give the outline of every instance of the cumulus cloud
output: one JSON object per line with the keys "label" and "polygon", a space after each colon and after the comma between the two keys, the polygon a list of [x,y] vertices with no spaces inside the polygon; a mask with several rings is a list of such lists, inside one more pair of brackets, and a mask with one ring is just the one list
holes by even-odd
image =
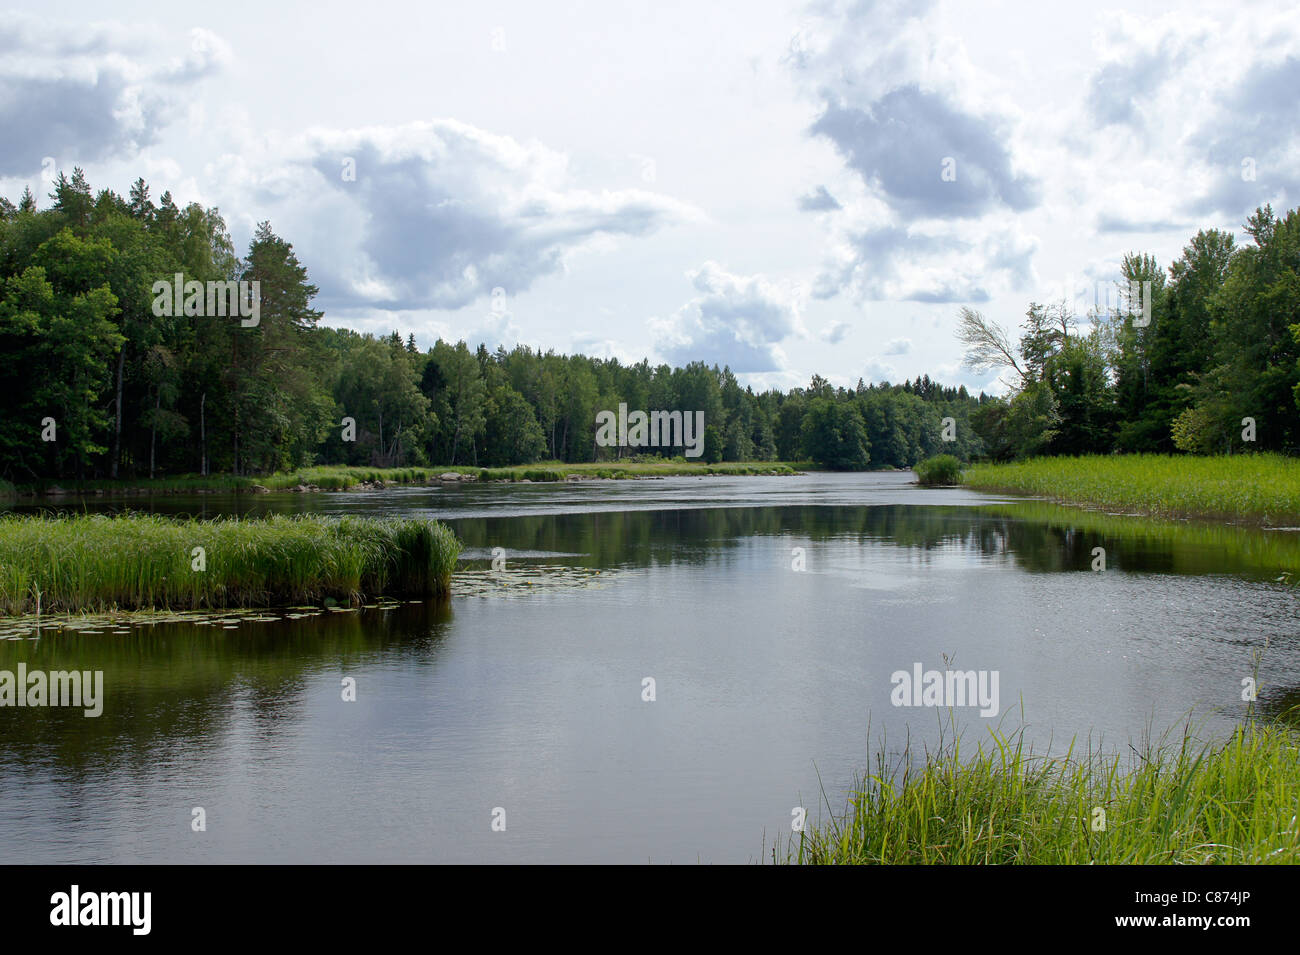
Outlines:
{"label": "cumulus cloud", "polygon": [[885,197],[893,210],[907,217],[977,216],[987,211],[1003,207],[1018,211],[1034,207],[1038,191],[1032,180],[1013,169],[1005,132],[997,119],[970,114],[938,92],[924,90],[914,83],[890,91],[864,108],[830,103],[811,129],[814,134],[827,137],[868,186]]}
{"label": "cumulus cloud", "polygon": [[839,344],[847,335],[851,327],[848,322],[836,321],[825,328],[821,333],[820,337],[830,344]]}
{"label": "cumulus cloud", "polygon": [[873,358],[867,361],[863,366],[863,379],[870,384],[876,384],[888,382],[892,383],[899,381],[899,374],[896,368],[891,364],[885,363]]}
{"label": "cumulus cloud", "polygon": [[1294,205],[1300,195],[1300,97],[1300,36],[1295,36],[1295,54],[1289,54],[1273,62],[1256,62],[1225,92],[1213,114],[1191,135],[1188,144],[1210,168],[1224,173],[1213,178],[1204,191],[1189,204],[1195,213],[1246,211],[1273,198],[1283,205]]}
{"label": "cumulus cloud", "polygon": [[860,298],[896,297],[928,302],[979,301],[991,294],[990,286],[1018,285],[1030,272],[1035,242],[1022,233],[1014,217],[1040,204],[1040,183],[1016,161],[1021,122],[1013,103],[995,92],[996,84],[971,65],[959,40],[941,35],[929,18],[934,4],[881,0],[853,0],[824,4],[820,21],[799,36],[787,61],[820,110],[809,134],[829,141],[854,177],[859,194],[851,201],[838,197],[830,259],[813,292],[823,299],[847,290]]}
{"label": "cumulus cloud", "polygon": [[688,276],[698,294],[668,319],[651,319],[649,323],[655,338],[657,351],[667,360],[678,365],[698,360],[729,367],[737,374],[783,371],[786,367],[786,356],[777,343],[802,331],[796,292],[777,285],[761,275],[741,276],[727,272],[716,263],[709,261]]}
{"label": "cumulus cloud", "polygon": [[1300,12],[1280,8],[1276,11],[1255,10],[1251,15],[1216,18],[1179,13],[1147,18],[1121,13],[1106,14],[1097,51],[1100,63],[1088,80],[1087,115],[1103,136],[1096,137],[1088,156],[1095,169],[1125,168],[1125,181],[1112,184],[1126,195],[1115,197],[1095,217],[1100,232],[1135,232],[1185,228],[1214,214],[1239,220],[1259,204],[1294,205],[1300,193],[1300,103],[1294,92],[1300,85]]}
{"label": "cumulus cloud", "polygon": [[818,185],[815,189],[799,198],[798,203],[799,210],[814,212],[837,210],[841,209],[842,205],[827,189],[824,185]]}
{"label": "cumulus cloud", "polygon": [[643,235],[699,216],[692,207],[655,193],[634,189],[596,192],[577,188],[569,180],[566,156],[537,142],[524,143],[449,118],[394,126],[344,130],[315,130],[286,145],[281,156],[261,159],[226,157],[227,175],[289,225],[296,242],[309,250],[324,302],[346,306],[364,303],[384,308],[460,308],[500,288],[509,297],[526,290],[542,277],[563,269],[568,253],[602,238]]}
{"label": "cumulus cloud", "polygon": [[853,222],[844,223],[829,256],[827,266],[814,287],[813,296],[826,299],[848,288],[865,299],[944,303],[988,301],[996,290],[994,282],[1008,283],[1018,288],[1030,282],[1033,275],[1032,259],[1038,243],[1013,220],[1005,220],[989,226],[988,235],[969,234],[967,226],[951,223],[926,223],[913,228],[891,225],[857,227]]}
{"label": "cumulus cloud", "polygon": [[[1097,125],[1123,124],[1144,129],[1152,116],[1154,95],[1170,76],[1187,65],[1209,36],[1197,25],[1189,33],[1171,22],[1169,32],[1153,34],[1145,30],[1124,39],[1135,46],[1100,66],[1088,80],[1087,107]],[[1107,48],[1114,51],[1114,43],[1108,43]]]}
{"label": "cumulus cloud", "polygon": [[906,355],[911,351],[912,343],[910,339],[904,338],[896,338],[889,341],[886,346],[884,354],[888,356],[899,355]]}
{"label": "cumulus cloud", "polygon": [[63,169],[119,156],[131,156],[157,139],[161,130],[178,116],[187,86],[218,72],[230,62],[230,47],[212,32],[197,29],[181,39],[118,25],[55,23],[8,13],[0,28],[0,110],[0,175],[22,176],[39,170],[48,155]]}

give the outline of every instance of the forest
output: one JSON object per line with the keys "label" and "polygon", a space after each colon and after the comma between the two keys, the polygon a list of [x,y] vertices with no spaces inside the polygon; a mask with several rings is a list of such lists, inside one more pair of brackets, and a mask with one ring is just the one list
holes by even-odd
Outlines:
{"label": "forest", "polygon": [[[423,351],[409,331],[380,337],[326,325],[312,303],[318,291],[290,243],[263,221],[241,257],[217,208],[178,207],[167,191],[155,203],[141,178],[126,195],[91,188],[80,168],[59,177],[44,209],[28,189],[16,203],[0,197],[0,456],[0,477],[13,481],[153,478],[186,474],[258,475],[318,464],[507,466],[538,461],[589,462],[630,456],[638,449],[601,446],[596,440],[596,414],[625,404],[630,408],[704,413],[703,461],[804,461],[835,469],[906,468],[933,454],[999,461],[1031,456],[1141,451],[1219,453],[1258,449],[1295,453],[1300,319],[1300,217],[1261,208],[1245,224],[1249,245],[1220,230],[1200,231],[1166,271],[1147,253],[1126,255],[1123,280],[1151,283],[1150,322],[1139,328],[1127,312],[1074,314],[1067,303],[1031,303],[1022,324],[1011,330],[971,309],[960,310],[959,333],[970,368],[1000,371],[1011,390],[1004,398],[919,379],[837,387],[815,374],[807,387],[755,393],[727,369],[694,361],[682,368],[555,353],[518,345],[511,350],[439,340]],[[186,282],[243,282],[258,290],[257,322],[155,308],[154,285],[180,274]],[[685,447],[656,448],[665,458],[683,455]]]}

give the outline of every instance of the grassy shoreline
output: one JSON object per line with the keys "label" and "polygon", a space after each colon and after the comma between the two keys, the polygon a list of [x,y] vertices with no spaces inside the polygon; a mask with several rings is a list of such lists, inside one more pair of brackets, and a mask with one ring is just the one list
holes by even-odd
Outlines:
{"label": "grassy shoreline", "polygon": [[0,518],[0,614],[17,615],[33,612],[100,612],[116,610],[264,607],[331,601],[355,603],[379,596],[441,596],[449,592],[451,576],[462,545],[451,531],[439,522],[410,519],[336,518],[305,516],[203,521],[146,515],[64,515]]}
{"label": "grassy shoreline", "polygon": [[1173,519],[1198,518],[1246,522],[1277,526],[1300,524],[1300,460],[1275,454],[1259,454],[1207,457],[1144,454],[1038,458],[1002,464],[973,464],[964,471],[963,485],[986,491],[1032,495],[1071,505],[1117,510],[1142,516]]}
{"label": "grassy shoreline", "polygon": [[1060,758],[1036,757],[1026,750],[1022,733],[1005,736],[995,732],[968,757],[958,743],[948,741],[916,768],[905,753],[891,762],[882,748],[876,755],[877,766],[851,798],[846,812],[791,838],[784,861],[795,864],[1261,864],[1300,862],[1300,826],[1297,822],[1296,793],[1300,791],[1300,736],[1285,726],[1248,722],[1222,742],[1198,745],[1186,730],[1179,741],[1161,741],[1127,757],[1071,752]]}
{"label": "grassy shoreline", "polygon": [[483,468],[475,466],[452,466],[385,468],[341,466],[318,466],[261,476],[191,475],[153,479],[90,480],[78,482],[46,481],[15,486],[0,480],[0,499],[115,494],[143,495],[333,491],[386,487],[432,485],[455,482],[528,482],[533,483],[606,479],[620,480],[680,476],[756,476],[797,474],[809,465],[787,462],[733,462],[707,464],[671,461],[569,463],[547,462],[500,468]]}

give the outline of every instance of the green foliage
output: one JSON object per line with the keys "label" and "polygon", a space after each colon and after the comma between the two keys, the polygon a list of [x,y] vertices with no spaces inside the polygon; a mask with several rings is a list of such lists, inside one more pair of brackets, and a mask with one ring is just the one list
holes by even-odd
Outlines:
{"label": "green foliage", "polygon": [[[0,371],[0,475],[17,483],[174,480],[182,474],[270,482],[322,463],[347,468],[510,468],[552,461],[565,466],[599,464],[613,476],[625,476],[628,462],[649,452],[697,466],[811,458],[824,467],[909,467],[928,455],[948,450],[965,460],[984,452],[971,415],[989,401],[929,380],[838,388],[816,375],[807,389],[757,392],[741,385],[731,370],[696,361],[681,367],[496,347],[438,340],[422,353],[411,335],[376,336],[320,326],[322,315],[312,305],[317,290],[290,242],[260,222],[244,255],[239,258],[219,210],[192,204],[181,209],[165,191],[156,203],[143,179],[133,183],[125,199],[106,189],[94,195],[80,169],[56,182],[52,206],[39,210],[33,197],[0,206],[0,344],[9,360]],[[702,447],[688,447],[682,434],[666,448],[606,447],[596,444],[596,413],[620,407],[704,416]],[[178,274],[181,282],[260,282],[259,322],[247,327],[236,317],[155,313],[155,282],[171,283]],[[957,421],[957,442],[939,446],[943,418]],[[48,416],[57,423],[58,442],[40,441],[41,421]],[[321,475],[321,487],[352,477]]]}
{"label": "green foliage", "polygon": [[957,458],[951,455],[940,455],[925,460],[915,465],[914,469],[920,484],[927,486],[947,486],[961,483],[963,465]]}
{"label": "green foliage", "polygon": [[[272,517],[261,520],[177,520],[151,515],[65,515],[53,517],[0,517],[0,611],[15,615],[40,609],[51,612],[69,612],[166,608],[178,609],[284,605],[327,599],[357,601],[382,594],[424,596],[447,593],[461,544],[444,524],[413,519],[329,518],[317,516]],[[195,547],[204,547],[204,569],[195,569]]]}
{"label": "green foliage", "polygon": [[[1015,374],[1008,401],[981,404],[971,421],[992,461],[1043,454],[1068,455],[1109,451],[1231,453],[1241,450],[1297,453],[1300,440],[1300,209],[1278,219],[1268,205],[1255,211],[1244,227],[1253,244],[1238,249],[1231,234],[1217,230],[1199,231],[1165,274],[1150,254],[1125,255],[1114,309],[1088,313],[1086,334],[1066,306],[1029,306],[1016,358],[1004,329],[966,309],[959,330],[971,367],[1000,369]],[[1254,436],[1243,436],[1244,418],[1255,420]],[[1140,300],[1130,301],[1130,288],[1148,288]]]}
{"label": "green foliage", "polygon": [[1056,458],[1046,457],[1008,463],[973,465],[964,476],[964,484],[976,488],[1019,492],[1061,501],[1160,516],[1207,516],[1277,522],[1300,521],[1300,460],[1274,454],[1190,457],[1171,455],[1115,455]]}
{"label": "green foliage", "polygon": [[865,468],[869,460],[869,444],[862,416],[856,407],[847,403],[839,403],[829,398],[817,397],[810,402],[801,426],[803,453],[822,467],[839,470],[858,469]]}
{"label": "green foliage", "polygon": [[971,752],[954,738],[920,757],[909,750],[892,758],[882,745],[876,757],[876,768],[851,799],[846,813],[804,833],[789,849],[788,861],[809,864],[1283,864],[1300,862],[1300,828],[1296,827],[1294,794],[1300,786],[1300,760],[1296,734],[1287,728],[1250,722],[1223,741],[1200,744],[1189,736],[1147,745],[1125,757],[1072,748],[1061,757],[1035,756],[1020,732],[1010,735],[994,732]]}

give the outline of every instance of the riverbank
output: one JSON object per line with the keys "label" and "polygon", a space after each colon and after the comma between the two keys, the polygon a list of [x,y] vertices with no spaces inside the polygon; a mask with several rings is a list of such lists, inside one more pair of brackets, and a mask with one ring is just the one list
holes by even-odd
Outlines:
{"label": "riverbank", "polygon": [[965,470],[962,482],[967,487],[986,491],[1029,494],[1068,504],[1102,508],[1144,516],[1170,518],[1201,518],[1283,526],[1300,525],[1300,460],[1275,454],[1254,454],[1212,457],[1160,455],[1115,455],[1032,459],[1002,464],[973,464]]}
{"label": "riverbank", "polygon": [[982,742],[973,756],[952,742],[935,751],[918,767],[910,766],[906,754],[891,760],[881,752],[868,784],[859,788],[844,815],[793,838],[786,861],[798,864],[1252,864],[1300,862],[1300,825],[1297,821],[1296,793],[1300,791],[1300,735],[1285,726],[1250,722],[1221,744],[1199,745],[1186,736],[1124,757],[1070,754],[1057,760],[1035,757],[1025,750],[1022,737],[994,734],[992,743]]}
{"label": "riverbank", "polygon": [[0,612],[13,615],[37,612],[102,612],[114,610],[265,607],[324,602],[357,603],[383,595],[425,597],[447,594],[461,546],[454,534],[439,522],[412,519],[334,518],[307,516],[202,521],[146,515],[66,515],[0,518]]}
{"label": "riverbank", "polygon": [[345,466],[320,466],[261,476],[193,475],[154,479],[91,480],[80,482],[48,481],[15,486],[0,481],[0,499],[43,497],[236,493],[309,492],[377,489],[390,486],[430,485],[465,482],[524,482],[535,483],[606,479],[622,480],[682,476],[734,476],[793,475],[807,466],[785,462],[734,462],[707,464],[667,460],[661,461],[572,463],[548,462],[500,468],[457,466],[394,468],[389,469]]}

